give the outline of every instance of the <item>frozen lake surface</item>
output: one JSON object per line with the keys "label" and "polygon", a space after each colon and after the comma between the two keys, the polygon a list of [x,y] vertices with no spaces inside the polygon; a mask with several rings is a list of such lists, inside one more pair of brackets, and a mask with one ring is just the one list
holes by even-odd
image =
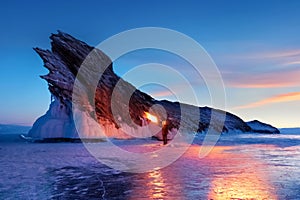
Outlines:
{"label": "frozen lake surface", "polygon": [[[232,134],[222,135],[217,145],[207,157],[201,159],[198,157],[200,144],[204,136],[200,135],[195,139],[194,143],[184,155],[175,162],[165,168],[145,173],[127,173],[112,169],[98,162],[85,148],[82,143],[26,143],[5,135],[0,135],[0,199],[140,199],[300,199],[300,135],[296,132],[289,132],[278,135],[246,134]],[[129,151],[147,151],[162,147],[161,142],[153,140],[114,140],[115,144]],[[174,150],[179,147],[173,146]]]}

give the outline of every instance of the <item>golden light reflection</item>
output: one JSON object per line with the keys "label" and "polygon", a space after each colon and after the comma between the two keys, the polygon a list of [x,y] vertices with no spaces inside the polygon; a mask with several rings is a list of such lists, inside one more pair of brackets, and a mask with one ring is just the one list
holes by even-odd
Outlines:
{"label": "golden light reflection", "polygon": [[245,173],[238,175],[230,177],[230,176],[215,177],[211,184],[211,190],[209,194],[209,199],[220,200],[237,199],[241,200],[256,199],[254,200],[262,199],[266,199],[270,200],[272,199],[276,199],[270,192],[266,183],[261,178],[254,174]]}
{"label": "golden light reflection", "polygon": [[151,189],[151,194],[149,194],[150,198],[155,199],[162,199],[166,196],[165,187],[165,181],[162,175],[160,170],[156,170],[148,173],[148,177],[150,180],[150,185],[149,185]]}
{"label": "golden light reflection", "polygon": [[158,121],[157,117],[153,115],[148,112],[143,112],[145,113],[145,117],[151,121],[151,122],[155,123],[159,122]]}
{"label": "golden light reflection", "polygon": [[138,178],[133,180],[134,189],[130,196],[131,200],[140,199],[173,199],[177,200],[186,199],[232,200],[277,200],[275,187],[270,183],[272,172],[267,171],[271,168],[261,160],[253,157],[252,149],[256,148],[271,151],[275,147],[271,145],[243,145],[242,147],[230,146],[215,146],[212,150],[206,157],[199,159],[199,146],[193,144],[184,155],[184,156],[168,167],[161,169],[157,168],[153,171],[141,174]]}
{"label": "golden light reflection", "polygon": [[[213,166],[215,170],[213,178],[210,185],[211,185],[210,191],[207,199],[220,200],[225,200],[232,199],[236,200],[261,199],[277,199],[275,195],[274,189],[268,182],[267,169],[269,168],[264,164],[256,159],[245,154],[239,153],[226,152],[222,151],[222,146],[214,152],[208,156],[208,158]],[[225,149],[229,149],[226,146]]]}

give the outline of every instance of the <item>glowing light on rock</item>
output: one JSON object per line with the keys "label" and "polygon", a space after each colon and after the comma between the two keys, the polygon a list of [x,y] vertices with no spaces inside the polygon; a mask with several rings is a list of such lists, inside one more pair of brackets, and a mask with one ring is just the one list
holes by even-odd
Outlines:
{"label": "glowing light on rock", "polygon": [[145,112],[145,117],[148,119],[152,122],[157,123],[158,121],[157,117],[147,112]]}

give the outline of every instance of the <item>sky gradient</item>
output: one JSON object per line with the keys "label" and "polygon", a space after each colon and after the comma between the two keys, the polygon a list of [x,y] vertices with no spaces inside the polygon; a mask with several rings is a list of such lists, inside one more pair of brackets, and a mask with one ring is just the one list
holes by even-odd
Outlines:
{"label": "sky gradient", "polygon": [[[193,38],[203,46],[216,63],[222,75],[226,88],[227,110],[236,114],[246,121],[256,119],[272,124],[278,127],[300,127],[300,27],[300,1],[249,1],[167,1],[83,1],[63,2],[54,0],[52,1],[28,1],[24,2],[14,1],[1,2],[0,11],[0,24],[2,28],[0,40],[0,88],[1,92],[0,105],[0,123],[19,124],[31,125],[36,119],[47,111],[50,101],[50,95],[47,89],[47,83],[38,77],[47,73],[39,56],[33,51],[32,47],[50,48],[49,35],[59,30],[66,32],[92,45],[96,45],[110,36],[129,29],[148,26],[169,28],[183,33]],[[115,71],[121,75],[136,65],[153,61],[173,65],[180,63],[180,67],[185,67],[184,62],[179,62],[167,55],[159,55],[155,52],[137,53],[128,58],[124,58],[115,64]],[[173,99],[172,94],[162,88],[152,87],[142,89],[160,99]],[[200,106],[210,105],[209,95],[203,86],[199,86],[199,90],[204,92]],[[183,90],[179,87],[178,92]]]}

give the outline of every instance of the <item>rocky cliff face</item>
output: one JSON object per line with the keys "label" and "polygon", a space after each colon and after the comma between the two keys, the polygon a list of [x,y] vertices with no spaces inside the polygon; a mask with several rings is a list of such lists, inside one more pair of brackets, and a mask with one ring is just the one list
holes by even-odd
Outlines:
{"label": "rocky cliff face", "polygon": [[[144,125],[148,123],[144,117],[144,113],[151,110],[160,120],[167,116],[172,119],[170,129],[180,127],[184,130],[201,132],[207,130],[209,126],[218,131],[226,132],[232,130],[238,130],[244,132],[251,131],[251,128],[242,120],[238,117],[232,114],[227,112],[206,107],[197,107],[176,102],[165,101],[159,101],[140,91],[114,73],[113,68],[113,64],[109,57],[100,50],[94,48],[82,42],[63,32],[59,32],[51,35],[51,50],[45,50],[38,48],[33,49],[39,54],[43,61],[45,66],[50,72],[46,75],[40,77],[48,82],[49,90],[53,98],[51,104],[47,113],[36,121],[29,133],[30,136],[38,138],[58,137],[77,138],[78,132],[85,133],[82,137],[102,137],[104,132],[108,137],[125,138],[130,138],[129,132],[134,132],[142,137],[148,134],[142,129]],[[95,66],[103,68],[103,73],[97,85],[94,98],[73,93],[74,82],[79,69],[84,60],[92,52],[96,55],[90,69],[83,72],[82,77],[77,77],[80,83],[81,90],[93,92],[89,81],[95,77]],[[74,120],[81,125],[79,131],[75,129]],[[112,103],[118,112],[117,117],[112,111]],[[72,109],[72,100],[76,103],[77,107]],[[225,123],[223,124],[220,119],[225,115]],[[118,98],[112,98],[112,91]],[[129,115],[122,114],[127,112],[129,109]],[[185,107],[183,114],[181,107]],[[125,101],[129,98],[129,103]]]}

